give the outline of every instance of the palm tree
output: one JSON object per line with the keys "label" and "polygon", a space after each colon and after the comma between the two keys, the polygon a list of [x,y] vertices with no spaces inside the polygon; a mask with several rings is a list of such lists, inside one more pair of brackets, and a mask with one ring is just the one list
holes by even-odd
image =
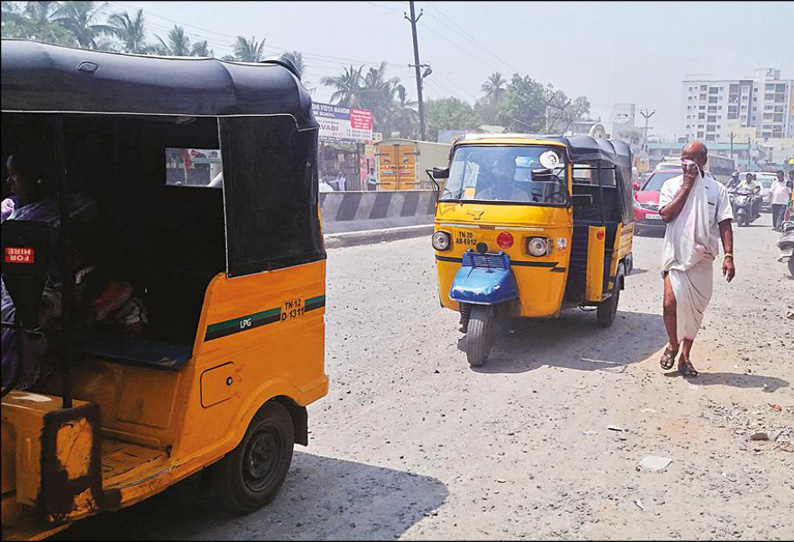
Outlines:
{"label": "palm tree", "polygon": [[186,34],[182,27],[176,25],[169,32],[167,37],[168,43],[158,35],[154,35],[160,43],[154,47],[157,53],[166,56],[191,56],[190,38]]}
{"label": "palm tree", "polygon": [[237,40],[233,46],[235,60],[243,62],[258,62],[262,59],[265,40],[264,38],[258,43],[254,37],[248,40],[241,36],[237,36]]}
{"label": "palm tree", "polygon": [[108,19],[108,23],[110,27],[109,33],[120,40],[123,50],[128,53],[141,54],[149,54],[153,48],[145,43],[145,25],[142,8],[140,9],[133,19],[126,11],[122,13],[114,13]]}
{"label": "palm tree", "polygon": [[400,79],[386,77],[386,63],[382,62],[378,68],[371,67],[363,77],[363,83],[359,90],[359,101],[362,107],[372,111],[376,130],[388,132],[395,101],[396,90]]}
{"label": "palm tree", "polygon": [[[397,84],[395,88],[396,99],[393,104],[389,117],[389,124],[392,130],[396,129],[400,132],[400,137],[412,137],[419,122],[419,117],[416,108],[418,102],[408,100],[405,87],[401,84]],[[389,132],[385,137],[389,137],[392,134]]]}
{"label": "palm tree", "polygon": [[305,65],[302,57],[302,53],[297,51],[293,51],[291,52],[287,52],[281,55],[281,59],[290,61],[294,65],[301,76],[302,76],[305,70]]}
{"label": "palm tree", "polygon": [[499,72],[493,72],[482,85],[481,89],[487,99],[493,104],[497,104],[500,102],[505,90],[506,81]]}
{"label": "palm tree", "polygon": [[208,57],[214,57],[214,51],[208,48],[208,42],[209,41],[205,40],[201,42],[194,43],[191,49],[190,54],[191,56]]}
{"label": "palm tree", "polygon": [[70,31],[80,47],[91,49],[98,49],[98,37],[109,34],[113,31],[110,26],[105,24],[95,24],[95,19],[107,6],[107,2],[97,6],[97,2],[87,1],[69,1],[60,6],[54,13],[55,17],[54,22]]}
{"label": "palm tree", "polygon": [[74,45],[76,41],[69,30],[55,22],[56,13],[60,6],[59,2],[47,1],[31,1],[23,3],[2,2],[2,24],[4,36],[17,37],[64,45]]}
{"label": "palm tree", "polygon": [[361,74],[363,66],[356,69],[351,66],[345,69],[344,73],[338,76],[326,76],[321,79],[321,84],[328,86],[335,86],[336,90],[331,97],[331,101],[336,101],[337,104],[349,107],[361,107],[359,95],[361,88]]}

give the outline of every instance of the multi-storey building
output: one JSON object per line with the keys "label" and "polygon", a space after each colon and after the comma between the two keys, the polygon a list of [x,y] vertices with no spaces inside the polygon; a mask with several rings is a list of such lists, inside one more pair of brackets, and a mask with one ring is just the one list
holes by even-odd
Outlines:
{"label": "multi-storey building", "polygon": [[682,97],[680,119],[680,132],[684,134],[687,140],[698,139],[714,142],[729,142],[731,134],[746,134],[749,128],[754,129],[755,137],[763,140],[794,137],[794,81],[781,79],[779,69],[757,69],[754,77],[731,80],[686,80],[682,82]]}

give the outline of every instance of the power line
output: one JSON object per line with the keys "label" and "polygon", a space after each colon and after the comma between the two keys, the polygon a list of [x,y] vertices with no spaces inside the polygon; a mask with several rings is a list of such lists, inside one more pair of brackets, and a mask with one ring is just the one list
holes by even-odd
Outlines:
{"label": "power line", "polygon": [[433,17],[458,34],[467,39],[473,44],[477,46],[517,74],[520,70],[516,68],[504,60],[461,27],[456,23],[439,8],[431,3],[428,3],[431,8],[438,13],[458,29],[461,32],[457,32],[442,20],[434,16]]}
{"label": "power line", "polygon": [[[343,57],[339,57],[306,51],[301,51],[304,56],[308,58],[313,57],[317,60],[322,58],[375,66],[379,66],[380,62],[368,61]],[[218,35],[232,40],[236,40],[238,36],[233,36],[186,23],[157,14],[150,11],[144,11],[145,15],[149,15],[183,26],[188,27]],[[269,44],[265,43],[264,48],[284,52],[288,52],[294,50],[294,48],[287,48],[279,46],[275,44]],[[116,1],[108,2],[128,9],[136,9],[135,7]]]}

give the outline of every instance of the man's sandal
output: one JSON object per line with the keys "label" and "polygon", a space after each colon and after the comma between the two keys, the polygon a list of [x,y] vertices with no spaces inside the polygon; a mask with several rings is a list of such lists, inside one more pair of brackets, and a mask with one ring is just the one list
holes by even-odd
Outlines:
{"label": "man's sandal", "polygon": [[699,373],[692,364],[690,360],[686,360],[683,355],[679,358],[678,365],[678,370],[681,375],[685,377],[697,377]]}
{"label": "man's sandal", "polygon": [[675,362],[675,358],[678,352],[677,350],[673,350],[667,347],[660,361],[660,366],[665,370],[671,370]]}

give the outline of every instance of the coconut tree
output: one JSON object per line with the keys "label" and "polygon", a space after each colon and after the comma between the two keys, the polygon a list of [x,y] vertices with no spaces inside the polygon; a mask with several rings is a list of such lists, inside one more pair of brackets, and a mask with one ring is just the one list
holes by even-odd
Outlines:
{"label": "coconut tree", "polygon": [[305,65],[303,60],[302,53],[298,51],[292,51],[290,52],[286,52],[281,55],[281,59],[290,61],[296,68],[301,76],[305,73]]}
{"label": "coconut tree", "polygon": [[190,39],[181,26],[175,25],[168,33],[167,38],[167,42],[158,35],[154,35],[160,43],[155,46],[155,51],[159,54],[166,56],[190,56],[191,52]]}
{"label": "coconut tree", "polygon": [[362,78],[361,74],[363,66],[356,69],[352,65],[348,68],[345,68],[345,72],[337,76],[326,76],[321,79],[321,84],[337,88],[331,97],[331,101],[349,107],[361,107],[360,96],[361,82]]}
{"label": "coconut tree", "polygon": [[233,46],[234,56],[235,60],[243,62],[258,62],[262,59],[265,40],[265,37],[259,43],[254,36],[249,40],[248,40],[241,36],[237,36],[236,42]]}
{"label": "coconut tree", "polygon": [[396,93],[396,88],[399,83],[399,79],[386,77],[386,63],[382,62],[379,67],[371,67],[364,76],[359,91],[359,101],[362,107],[372,111],[376,131],[388,131]]}
{"label": "coconut tree", "polygon": [[145,39],[145,23],[142,9],[139,9],[134,17],[131,17],[128,12],[118,13],[111,14],[108,19],[109,33],[118,39],[121,43],[123,52],[138,54],[147,54],[153,51],[152,47],[146,44]]}
{"label": "coconut tree", "polygon": [[31,1],[27,2],[2,2],[2,20],[3,36],[23,38],[64,45],[75,45],[75,40],[70,31],[56,22],[56,13],[60,7],[59,2],[47,1]]}
{"label": "coconut tree", "polygon": [[402,84],[397,84],[394,90],[395,98],[389,115],[388,122],[391,130],[395,130],[399,131],[401,137],[412,137],[414,134],[419,123],[419,118],[417,110],[417,102],[408,100],[406,89]]}
{"label": "coconut tree", "polygon": [[214,57],[214,51],[208,47],[208,40],[203,41],[194,43],[191,48],[190,56],[209,57]]}
{"label": "coconut tree", "polygon": [[504,93],[507,82],[499,72],[493,72],[481,86],[481,90],[485,94],[485,98],[495,105],[498,105]]}
{"label": "coconut tree", "polygon": [[111,26],[104,24],[99,24],[96,19],[107,7],[107,2],[100,4],[90,1],[70,1],[62,4],[54,13],[54,22],[70,31],[79,46],[89,49],[99,49],[98,43],[102,42],[101,36],[111,34]]}

